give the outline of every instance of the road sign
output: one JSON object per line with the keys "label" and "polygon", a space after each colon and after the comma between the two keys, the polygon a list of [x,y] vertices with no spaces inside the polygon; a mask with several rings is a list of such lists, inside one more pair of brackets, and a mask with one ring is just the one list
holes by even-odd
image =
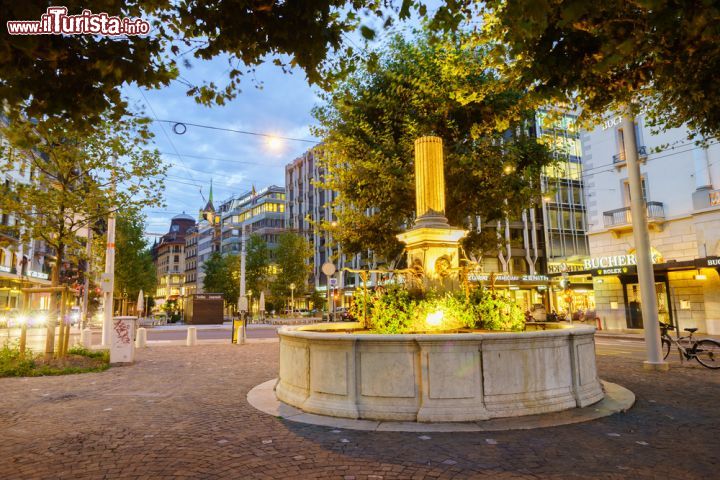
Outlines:
{"label": "road sign", "polygon": [[337,278],[330,278],[329,281],[329,286],[333,288],[336,287],[337,287]]}
{"label": "road sign", "polygon": [[331,262],[326,262],[322,265],[321,269],[324,274],[328,276],[332,276],[336,271],[336,269],[335,265]]}

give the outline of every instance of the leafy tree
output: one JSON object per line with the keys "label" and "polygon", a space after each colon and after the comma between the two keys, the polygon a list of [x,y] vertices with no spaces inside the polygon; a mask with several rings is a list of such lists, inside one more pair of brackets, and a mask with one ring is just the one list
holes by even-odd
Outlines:
{"label": "leafy tree", "polygon": [[720,5],[716,2],[664,1],[629,2],[617,0],[600,2],[513,0],[492,0],[484,3],[485,32],[474,39],[479,43],[493,43],[492,65],[502,68],[506,80],[514,87],[528,89],[537,103],[556,100],[576,102],[592,120],[608,110],[631,106],[636,112],[645,111],[653,122],[670,127],[686,126],[709,138],[720,134],[720,85],[716,80],[720,68]]}
{"label": "leafy tree", "polygon": [[295,283],[294,297],[304,294],[306,290],[308,277],[313,267],[307,262],[312,256],[312,251],[308,242],[303,236],[291,232],[287,232],[279,235],[277,245],[274,252],[278,271],[276,278],[270,285],[270,289],[274,297],[279,298],[289,298],[291,295],[290,284]]}
{"label": "leafy tree", "polygon": [[205,275],[203,286],[205,292],[214,293],[221,293],[225,301],[228,305],[235,305],[239,297],[239,283],[240,257],[233,255],[223,255],[218,252],[214,252],[206,261],[203,265]]}
{"label": "leafy tree", "polygon": [[[522,112],[522,95],[514,91],[494,90],[496,79],[492,71],[480,69],[483,49],[466,47],[467,37],[460,35],[435,38],[424,31],[411,41],[396,35],[379,54],[377,62],[371,59],[332,92],[325,95],[326,104],[313,112],[321,125],[315,132],[324,139],[322,161],[328,172],[324,184],[340,193],[335,209],[338,223],[319,226],[331,232],[347,253],[359,253],[368,248],[390,260],[398,256],[403,247],[394,236],[413,221],[415,207],[414,172],[414,140],[425,135],[439,135],[444,141],[446,193],[446,215],[452,225],[466,225],[474,230],[465,241],[466,248],[483,249],[495,247],[497,240],[493,227],[477,231],[473,218],[478,215],[490,224],[507,216],[513,217],[537,200],[540,194],[539,178],[543,167],[553,162],[551,152],[534,138],[529,127],[534,112]],[[476,98],[459,98],[457,92],[476,91]]]}
{"label": "leafy tree", "polygon": [[[251,234],[248,239],[246,247],[247,251],[246,262],[246,285],[247,289],[252,290],[258,299],[261,291],[265,291],[268,286],[268,268],[270,264],[270,250],[267,244],[261,236],[257,234]],[[239,263],[238,265],[238,273],[239,271]]]}
{"label": "leafy tree", "polygon": [[[27,102],[27,116],[34,117],[44,114],[64,114],[76,120],[93,120],[98,113],[110,109],[119,114],[125,113],[126,104],[121,95],[122,86],[133,84],[146,88],[158,88],[178,79],[181,64],[189,65],[189,59],[207,60],[216,57],[226,58],[229,66],[226,86],[210,82],[195,86],[181,79],[188,87],[187,93],[203,104],[222,103],[238,94],[241,79],[246,74],[252,75],[256,67],[269,59],[285,70],[297,66],[304,71],[309,82],[327,86],[336,71],[341,72],[353,64],[342,57],[330,58],[329,52],[343,52],[349,55],[360,54],[345,42],[346,34],[357,29],[363,16],[370,21],[377,18],[388,27],[395,17],[407,18],[414,6],[423,16],[426,12],[422,2],[404,0],[400,2],[373,0],[314,0],[277,2],[273,0],[201,0],[172,2],[165,0],[66,0],[63,4],[71,14],[80,14],[83,9],[115,15],[143,18],[151,23],[151,35],[116,38],[97,35],[4,35],[0,40],[0,96],[12,106],[20,106]],[[48,7],[48,2],[19,2],[15,0],[0,0],[4,20],[38,20]],[[363,24],[361,31],[366,38],[374,37],[374,30]],[[446,15],[446,7],[438,9],[438,16]]]}
{"label": "leafy tree", "polygon": [[150,249],[144,236],[145,226],[144,218],[138,210],[127,209],[117,215],[116,238],[115,285],[115,293],[117,297],[125,292],[131,300],[137,299],[140,289],[147,294],[155,291],[157,282],[156,271]]}
{"label": "leafy tree", "polygon": [[56,117],[44,117],[36,121],[30,121],[18,116],[12,116],[0,128],[0,133],[8,142],[0,153],[0,171],[30,169],[33,180],[28,183],[10,183],[0,198],[0,211],[12,212],[23,240],[40,239],[55,251],[56,261],[52,268],[51,281],[53,286],[59,286],[63,264],[83,255],[83,243],[79,236],[80,232],[111,212],[162,204],[162,176],[164,168],[157,151],[150,151],[145,149],[151,137],[143,121],[135,119],[110,119],[106,114],[97,124],[80,126]]}

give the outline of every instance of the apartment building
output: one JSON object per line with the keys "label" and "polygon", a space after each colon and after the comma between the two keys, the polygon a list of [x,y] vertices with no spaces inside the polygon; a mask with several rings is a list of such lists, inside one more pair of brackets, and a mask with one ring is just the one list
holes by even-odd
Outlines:
{"label": "apartment building", "polygon": [[[325,168],[322,164],[321,157],[324,153],[321,148],[315,148],[305,152],[285,167],[285,186],[287,193],[287,205],[285,215],[285,221],[288,229],[304,236],[313,249],[312,272],[309,282],[313,285],[316,291],[326,293],[328,288],[328,277],[321,272],[322,265],[327,262],[333,263],[337,271],[334,282],[338,293],[336,305],[344,305],[346,298],[352,295],[353,290],[361,285],[360,275],[343,269],[377,268],[384,259],[377,258],[371,251],[356,255],[348,255],[343,252],[342,246],[336,243],[330,234],[314,227],[324,222],[330,223],[336,220],[332,205],[339,193],[321,186],[326,174]],[[377,280],[376,275],[372,274],[369,279],[368,286],[376,285]]]}
{"label": "apartment building", "polygon": [[626,161],[626,137],[636,135],[642,182],[642,191],[646,206],[655,273],[655,285],[660,321],[677,324],[680,328],[697,327],[703,332],[720,334],[720,202],[720,147],[714,139],[702,146],[687,138],[689,133],[686,129],[671,129],[655,132],[642,115],[635,119],[634,132],[623,131],[621,117],[609,112],[602,125],[581,134],[587,191],[588,231],[590,255],[584,262],[584,268],[593,278],[597,311],[606,329],[635,331],[643,328],[640,296],[635,261],[635,252]]}
{"label": "apartment building", "polygon": [[217,214],[220,218],[220,234],[219,251],[223,254],[239,254],[241,250],[242,234],[243,229],[249,234],[259,234],[271,250],[276,246],[279,234],[285,230],[285,188],[273,185],[258,191],[254,188],[236,198],[232,198],[223,202],[218,208]]}
{"label": "apartment building", "polygon": [[169,300],[177,300],[180,305],[184,294],[185,274],[185,257],[186,237],[195,227],[195,219],[189,215],[184,213],[172,217],[168,233],[161,237],[159,242],[154,243],[152,250],[157,274],[158,283],[155,298],[157,308]]}
{"label": "apartment building", "polygon": [[[37,286],[50,286],[50,279],[51,265],[55,260],[54,252],[41,240],[22,241],[22,229],[12,212],[6,212],[0,211],[0,313],[16,310],[22,307],[22,295],[19,288]],[[29,161],[24,160],[22,156],[18,156],[12,165],[12,169],[2,174],[0,181],[6,189],[10,189],[12,184],[38,182],[38,175],[31,166]],[[49,294],[44,294],[34,297],[32,308],[45,309],[49,307]],[[2,137],[3,150],[7,152],[8,142]]]}

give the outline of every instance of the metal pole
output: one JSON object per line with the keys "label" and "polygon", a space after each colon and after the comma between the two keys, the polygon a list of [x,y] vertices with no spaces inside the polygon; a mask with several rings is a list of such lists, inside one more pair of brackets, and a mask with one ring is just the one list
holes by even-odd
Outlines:
{"label": "metal pole", "polygon": [[238,302],[238,309],[240,313],[242,321],[242,329],[239,336],[240,337],[239,344],[245,344],[245,330],[246,328],[248,304],[246,294],[246,279],[245,275],[246,263],[246,243],[245,224],[241,228],[241,254],[240,277],[240,292]]}
{"label": "metal pole", "polygon": [[[102,330],[102,346],[109,349],[111,342],[111,333],[113,312],[114,284],[115,253],[115,229],[116,225],[115,218],[115,214],[112,209],[108,216],[105,267],[105,274],[108,280],[107,291],[104,292],[104,314]],[[117,165],[117,157],[113,156],[113,170]],[[115,188],[114,171],[113,173],[113,193]]]}
{"label": "metal pole", "polygon": [[78,326],[81,332],[87,324],[88,304],[89,295],[88,293],[91,268],[92,248],[92,241],[93,231],[89,224],[88,227],[86,254],[87,256],[85,277],[83,290],[82,307],[80,320]]}
{"label": "metal pole", "polygon": [[636,250],[637,269],[642,305],[641,304],[647,359],[644,363],[645,369],[658,370],[667,370],[670,366],[662,359],[656,290],[648,226],[646,205],[643,196],[641,175],[638,160],[638,152],[635,132],[634,117],[630,115],[624,115],[621,125],[625,142],[624,146],[628,172],[628,177],[630,193],[633,233]]}

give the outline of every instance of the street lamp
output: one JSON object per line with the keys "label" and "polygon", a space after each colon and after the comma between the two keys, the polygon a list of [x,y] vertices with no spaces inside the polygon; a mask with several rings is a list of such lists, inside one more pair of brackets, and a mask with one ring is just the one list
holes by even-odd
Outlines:
{"label": "street lamp", "polygon": [[291,283],[289,286],[289,287],[291,291],[291,316],[293,315],[294,311],[294,290],[296,287],[295,283]]}

